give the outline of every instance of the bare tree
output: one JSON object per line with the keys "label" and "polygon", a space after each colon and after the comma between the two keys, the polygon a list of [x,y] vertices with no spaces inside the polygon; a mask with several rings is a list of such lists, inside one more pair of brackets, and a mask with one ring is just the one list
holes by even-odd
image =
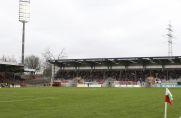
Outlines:
{"label": "bare tree", "polygon": [[10,62],[17,63],[17,60],[12,56],[13,57],[5,56],[3,55],[0,59],[0,61],[6,62]]}
{"label": "bare tree", "polygon": [[63,48],[58,55],[56,55],[49,49],[48,49],[42,54],[44,59],[42,60],[44,60],[42,65],[44,70],[43,73],[43,75],[47,77],[51,77],[52,68],[50,63],[48,62],[51,60],[53,60],[65,58],[67,57],[65,52],[65,48]]}
{"label": "bare tree", "polygon": [[48,49],[45,51],[46,52],[42,54],[45,60],[48,61],[49,60],[53,60],[65,58],[67,57],[65,52],[65,48],[63,48],[57,56],[54,54],[53,53],[50,49]]}
{"label": "bare tree", "polygon": [[32,55],[25,58],[25,67],[32,69],[39,70],[40,68],[40,61],[39,57]]}
{"label": "bare tree", "polygon": [[63,48],[59,54],[57,59],[67,58],[65,51],[65,48]]}

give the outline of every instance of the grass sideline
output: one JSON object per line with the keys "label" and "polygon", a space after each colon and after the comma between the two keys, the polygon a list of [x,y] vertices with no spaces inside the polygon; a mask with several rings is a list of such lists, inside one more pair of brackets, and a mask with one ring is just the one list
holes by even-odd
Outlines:
{"label": "grass sideline", "polygon": [[[0,108],[1,106],[0,114],[0,118],[162,118],[164,113],[164,97],[165,89],[161,88],[10,88],[0,88]],[[171,88],[172,93],[174,98],[174,104],[172,107],[168,106],[168,118],[179,118],[181,115],[181,89]]]}

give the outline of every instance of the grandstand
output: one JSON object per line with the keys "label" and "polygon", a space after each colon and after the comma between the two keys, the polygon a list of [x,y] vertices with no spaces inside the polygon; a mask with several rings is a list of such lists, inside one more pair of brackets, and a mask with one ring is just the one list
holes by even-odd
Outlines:
{"label": "grandstand", "polygon": [[140,57],[118,58],[101,58],[79,59],[69,59],[49,60],[49,61],[53,66],[52,65],[53,69],[52,76],[53,80],[57,85],[57,81],[62,83],[64,87],[65,86],[72,86],[76,84],[75,81],[79,84],[75,86],[85,87],[95,86],[100,87],[104,86],[125,87],[130,87],[153,86],[176,86],[180,85],[181,71],[181,56],[163,56],[161,57]]}
{"label": "grandstand", "polygon": [[23,65],[9,62],[4,62],[0,61],[0,87],[5,87],[16,86],[20,86],[20,84],[22,80],[21,75],[20,77],[20,73],[24,71],[24,67]]}
{"label": "grandstand", "polygon": [[50,81],[46,79],[44,79],[42,75],[41,75],[36,74],[35,76],[35,69],[30,69],[24,68],[24,65],[10,62],[6,62],[0,61],[0,88],[5,87],[20,87],[24,86],[22,87],[29,86],[49,86]]}

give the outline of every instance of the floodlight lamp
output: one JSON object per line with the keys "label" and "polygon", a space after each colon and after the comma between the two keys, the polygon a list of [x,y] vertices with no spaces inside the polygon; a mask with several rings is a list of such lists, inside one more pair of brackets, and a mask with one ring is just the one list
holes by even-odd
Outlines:
{"label": "floodlight lamp", "polygon": [[19,20],[20,22],[24,22],[25,23],[29,21],[30,17],[30,0],[20,0],[19,3]]}

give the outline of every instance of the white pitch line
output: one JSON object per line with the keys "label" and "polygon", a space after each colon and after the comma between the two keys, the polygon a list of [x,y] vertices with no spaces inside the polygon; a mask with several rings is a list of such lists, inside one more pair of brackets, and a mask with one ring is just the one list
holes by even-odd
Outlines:
{"label": "white pitch line", "polygon": [[56,99],[53,97],[45,97],[43,98],[38,98],[26,99],[16,100],[12,100],[0,101],[0,103],[4,103],[13,102],[17,102],[30,101],[38,100],[47,99]]}

